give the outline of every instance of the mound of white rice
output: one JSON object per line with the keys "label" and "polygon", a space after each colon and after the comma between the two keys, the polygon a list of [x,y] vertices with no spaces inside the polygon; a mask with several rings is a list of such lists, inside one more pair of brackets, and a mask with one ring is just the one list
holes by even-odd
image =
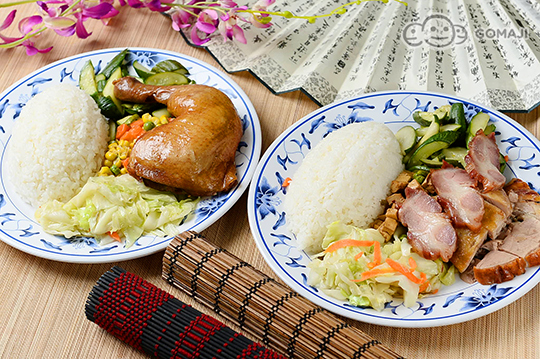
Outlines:
{"label": "mound of white rice", "polygon": [[312,253],[322,251],[321,243],[328,225],[337,220],[343,223],[365,228],[383,211],[382,201],[388,194],[391,183],[403,169],[402,158],[399,144],[391,130],[383,124],[370,122],[348,125],[330,134],[313,148],[307,155],[293,177],[285,199],[285,209],[288,227],[296,236],[300,248]]}
{"label": "mound of white rice", "polygon": [[78,192],[92,175],[99,170],[108,142],[108,124],[101,114],[94,100],[82,90],[72,85],[61,84],[49,88],[33,97],[24,107],[14,125],[7,155],[7,164],[8,174],[15,189],[22,199],[35,207],[54,199],[66,202]]}

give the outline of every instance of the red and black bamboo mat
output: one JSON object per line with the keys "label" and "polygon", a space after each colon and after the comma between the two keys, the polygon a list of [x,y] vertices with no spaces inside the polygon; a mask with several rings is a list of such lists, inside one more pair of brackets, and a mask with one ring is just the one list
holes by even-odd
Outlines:
{"label": "red and black bamboo mat", "polygon": [[106,330],[114,336],[135,348],[152,356],[161,358],[242,359],[285,359],[285,357],[274,352],[236,332],[212,317],[202,313],[141,278],[118,267],[114,267],[100,278],[91,292],[87,301],[85,310],[87,318]]}

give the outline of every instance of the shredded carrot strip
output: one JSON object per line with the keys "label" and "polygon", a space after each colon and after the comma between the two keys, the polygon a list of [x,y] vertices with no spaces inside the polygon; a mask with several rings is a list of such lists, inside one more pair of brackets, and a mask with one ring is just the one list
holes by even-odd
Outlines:
{"label": "shredded carrot strip", "polygon": [[360,279],[351,280],[354,282],[361,282],[373,277],[384,274],[395,272],[395,270],[391,268],[383,268],[379,269],[373,269],[369,271],[363,272]]}
{"label": "shredded carrot strip", "polygon": [[415,260],[413,259],[415,258],[410,257],[409,259],[409,263],[411,271],[413,271],[417,268],[417,264]]}
{"label": "shredded carrot strip", "polygon": [[355,255],[354,259],[357,261],[359,259],[363,256],[364,252],[360,251],[362,252],[360,252],[356,255]]}
{"label": "shredded carrot strip", "polygon": [[292,180],[290,177],[287,177],[284,181],[282,185],[282,187],[286,187],[289,186]]}
{"label": "shredded carrot strip", "polygon": [[436,289],[435,290],[431,292],[431,294],[435,294],[440,290]]}
{"label": "shredded carrot strip", "polygon": [[374,241],[362,241],[350,239],[343,239],[338,241],[331,244],[324,252],[327,253],[333,252],[341,248],[347,247],[350,246],[362,246],[368,247],[374,244]]}
{"label": "shredded carrot strip", "polygon": [[107,232],[107,234],[115,240],[121,242],[121,240],[119,234],[116,232]]}
{"label": "shredded carrot strip", "polygon": [[429,281],[427,281],[427,277],[425,273],[421,272],[421,285],[419,289],[419,292],[425,292],[429,286]]}
{"label": "shredded carrot strip", "polygon": [[385,262],[391,266],[392,268],[405,276],[414,283],[419,284],[423,281],[422,280],[414,275],[412,271],[408,269],[396,261],[391,259],[392,258],[387,258]]}

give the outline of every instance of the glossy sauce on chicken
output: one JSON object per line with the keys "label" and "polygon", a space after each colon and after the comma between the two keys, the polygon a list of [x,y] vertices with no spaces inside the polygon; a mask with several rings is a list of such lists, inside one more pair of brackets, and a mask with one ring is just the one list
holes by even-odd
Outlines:
{"label": "glossy sauce on chicken", "polygon": [[236,151],[242,135],[242,124],[231,100],[222,92],[212,87],[201,85],[173,86],[159,86],[145,85],[132,78],[123,78],[115,81],[115,96],[121,100],[132,102],[157,102],[165,104],[169,112],[177,118],[167,124],[157,127],[141,136],[133,147],[127,168],[129,173],[135,177],[161,185],[165,189],[180,189],[191,195],[202,196],[213,195],[219,192],[229,190],[237,184],[235,160]]}

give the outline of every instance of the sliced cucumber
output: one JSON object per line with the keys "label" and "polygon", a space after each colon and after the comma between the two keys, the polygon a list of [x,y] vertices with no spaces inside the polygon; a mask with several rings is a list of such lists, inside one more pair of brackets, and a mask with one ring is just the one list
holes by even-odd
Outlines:
{"label": "sliced cucumber", "polygon": [[109,121],[109,135],[110,141],[114,141],[116,139],[117,125],[115,121]]}
{"label": "sliced cucumber", "polygon": [[440,132],[440,126],[438,122],[439,121],[435,121],[431,123],[423,137],[418,141],[418,146],[422,145],[425,142],[430,138]]}
{"label": "sliced cucumber", "polygon": [[421,159],[421,162],[431,167],[441,167],[443,163],[440,159],[434,158],[436,159],[431,159],[427,158],[425,159]]}
{"label": "sliced cucumber", "polygon": [[110,98],[115,104],[118,109],[119,114],[123,114],[124,109],[119,100],[115,97],[114,92],[114,86],[113,82],[118,79],[122,77],[122,71],[120,67],[117,67],[117,68],[111,75],[108,79],[106,84],[104,88],[103,89],[103,96],[106,97]]}
{"label": "sliced cucumber", "polygon": [[459,131],[460,132],[460,136],[459,138],[464,140],[466,136],[467,125],[467,121],[465,117],[465,115],[463,103],[454,103],[451,107],[449,117],[449,122],[452,123],[460,125],[461,127]]}
{"label": "sliced cucumber", "polygon": [[137,60],[133,62],[133,67],[139,77],[144,80],[153,75],[157,73],[148,69],[137,61]]}
{"label": "sliced cucumber", "polygon": [[416,132],[417,137],[421,137],[425,136],[426,133],[429,127],[430,126],[423,126],[425,127],[420,127],[415,130]]}
{"label": "sliced cucumber", "polygon": [[421,171],[429,173],[431,169],[430,167],[423,165],[416,165],[418,166],[414,166],[410,168],[409,169],[409,170],[414,172]]}
{"label": "sliced cucumber", "polygon": [[163,108],[156,110],[152,112],[152,116],[159,118],[164,115],[167,117],[172,117],[172,116],[168,110],[166,109],[168,108]]}
{"label": "sliced cucumber", "polygon": [[129,125],[140,118],[140,116],[136,114],[132,114],[134,115],[129,115],[124,117],[117,121],[115,122],[119,125],[125,124]]}
{"label": "sliced cucumber", "polygon": [[430,112],[429,112],[418,111],[413,113],[413,120],[419,124],[421,126],[428,126],[436,120],[436,118],[434,114]]}
{"label": "sliced cucumber", "polygon": [[108,97],[103,96],[103,93],[97,92],[91,96],[97,104],[102,114],[106,117],[110,119],[115,119],[121,117],[122,115],[115,103]]}
{"label": "sliced cucumber", "polygon": [[456,141],[459,137],[459,133],[451,131],[447,131],[438,133],[432,136],[428,139],[416,149],[410,158],[407,165],[408,168],[423,164],[422,159],[427,159],[436,152],[448,147]]}
{"label": "sliced cucumber", "polygon": [[129,51],[128,49],[124,49],[111,60],[101,72],[105,77],[107,79],[120,67]]}
{"label": "sliced cucumber", "polygon": [[463,147],[450,147],[452,148],[447,148],[442,150],[442,154],[445,160],[450,163],[455,164],[460,164],[464,169],[466,165],[465,161],[465,157],[468,153],[467,149]]}
{"label": "sliced cucumber", "polygon": [[442,123],[448,122],[451,109],[451,105],[443,105],[435,110],[434,113],[434,114],[439,120]]}
{"label": "sliced cucumber", "polygon": [[80,72],[79,79],[79,87],[89,95],[92,95],[97,92],[97,85],[94,67],[90,59],[84,65]]}
{"label": "sliced cucumber", "polygon": [[483,130],[487,127],[489,120],[490,122],[490,118],[489,114],[483,112],[479,112],[472,118],[467,131],[467,134],[466,143],[468,147],[468,144],[476,134],[479,130]]}
{"label": "sliced cucumber", "polygon": [[440,132],[447,131],[461,131],[459,130],[463,127],[461,125],[457,124],[448,124],[440,127]]}
{"label": "sliced cucumber", "polygon": [[95,78],[97,86],[97,90],[98,92],[102,92],[105,85],[107,81],[106,77],[102,74],[98,74]]}
{"label": "sliced cucumber", "polygon": [[495,132],[496,128],[495,124],[493,123],[489,123],[484,130],[484,133],[486,136],[494,132]]}
{"label": "sliced cucumber", "polygon": [[189,84],[190,80],[185,76],[179,73],[171,72],[161,72],[163,73],[158,73],[147,78],[145,82],[146,84],[162,86],[175,85],[184,85]]}
{"label": "sliced cucumber", "polygon": [[154,104],[138,104],[126,103],[122,103],[122,106],[127,114],[134,114],[149,113],[152,109],[156,107],[156,105]]}
{"label": "sliced cucumber", "polygon": [[175,60],[165,60],[158,63],[153,67],[151,71],[155,73],[168,72],[175,72],[181,74],[185,74],[183,75],[189,74],[189,72],[182,64]]}
{"label": "sliced cucumber", "polygon": [[416,137],[417,137],[415,129],[411,126],[405,126],[396,132],[395,136],[398,141],[400,145],[402,154],[406,154],[413,148],[416,143]]}

